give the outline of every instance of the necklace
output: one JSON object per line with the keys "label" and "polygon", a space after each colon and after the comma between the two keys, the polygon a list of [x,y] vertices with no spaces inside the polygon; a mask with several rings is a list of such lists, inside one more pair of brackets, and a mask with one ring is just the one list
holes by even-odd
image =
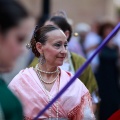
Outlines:
{"label": "necklace", "polygon": [[53,81],[49,82],[46,82],[42,77],[40,73],[41,81],[44,82],[46,84],[51,84],[55,82],[58,77],[59,73],[59,71],[56,77],[55,77]]}
{"label": "necklace", "polygon": [[35,68],[39,71],[43,73],[49,74],[53,74],[58,72],[59,71],[58,68],[56,68],[58,69],[52,72],[44,71],[40,69],[38,63]]}
{"label": "necklace", "polygon": [[[40,77],[42,77],[39,71],[37,72],[36,70],[39,80],[40,78],[40,81],[44,89],[46,95],[47,95],[49,101],[50,103],[51,99],[46,89],[44,83],[43,85],[43,81],[41,81],[42,78]],[[59,111],[58,100],[56,103],[56,112],[57,120],[58,120],[59,115]],[[51,120],[52,117],[51,113],[52,115],[52,107],[50,107],[49,110],[50,114],[49,115],[49,120]],[[58,90],[59,92],[59,87]],[[58,75],[57,74],[57,76],[58,76]]]}
{"label": "necklace", "polygon": [[58,77],[59,73],[59,69],[57,72],[58,72],[57,76],[53,79],[54,80],[50,82],[46,82],[41,75],[38,67],[38,65],[37,63],[36,69],[39,73],[42,83],[43,82],[46,84],[51,84],[55,82]]}

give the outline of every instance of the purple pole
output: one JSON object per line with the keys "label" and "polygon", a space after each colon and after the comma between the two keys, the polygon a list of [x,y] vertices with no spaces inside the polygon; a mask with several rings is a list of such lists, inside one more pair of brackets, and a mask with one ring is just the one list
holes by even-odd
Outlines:
{"label": "purple pole", "polygon": [[120,22],[112,31],[103,41],[98,47],[92,56],[80,67],[76,73],[71,79],[64,87],[53,99],[45,108],[41,111],[40,112],[35,118],[34,120],[37,120],[39,117],[40,116],[55,102],[67,89],[76,79],[77,78],[79,77],[84,70],[89,64],[98,52],[112,39],[110,38],[113,38],[120,28]]}

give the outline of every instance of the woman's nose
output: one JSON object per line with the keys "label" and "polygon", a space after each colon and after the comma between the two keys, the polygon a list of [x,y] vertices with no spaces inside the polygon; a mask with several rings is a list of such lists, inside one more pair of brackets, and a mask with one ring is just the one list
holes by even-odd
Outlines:
{"label": "woman's nose", "polygon": [[62,53],[67,54],[67,48],[63,46],[61,52]]}

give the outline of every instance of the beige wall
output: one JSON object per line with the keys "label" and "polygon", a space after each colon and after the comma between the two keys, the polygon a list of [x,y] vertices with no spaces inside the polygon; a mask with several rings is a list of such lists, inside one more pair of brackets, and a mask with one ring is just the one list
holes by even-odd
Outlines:
{"label": "beige wall", "polygon": [[17,0],[24,5],[26,9],[30,12],[30,14],[36,17],[37,18],[40,14],[41,16],[42,8],[42,0]]}
{"label": "beige wall", "polygon": [[[68,17],[73,19],[74,23],[74,25],[79,22],[84,22],[91,23],[95,20],[102,20],[107,19],[114,20],[116,19],[115,12],[115,7],[113,1],[114,0],[51,0],[51,11],[50,9],[51,14],[59,10],[65,10],[67,13]],[[42,11],[42,0],[20,0],[29,10],[30,12],[36,16],[40,15]]]}
{"label": "beige wall", "polygon": [[69,17],[73,19],[74,23],[75,24],[79,22],[84,22],[91,23],[95,20],[101,20],[107,17],[107,18],[114,19],[115,19],[115,10],[113,2],[113,0],[51,0],[52,4],[51,9],[51,13],[52,13],[58,10],[65,10],[67,12],[68,16]]}

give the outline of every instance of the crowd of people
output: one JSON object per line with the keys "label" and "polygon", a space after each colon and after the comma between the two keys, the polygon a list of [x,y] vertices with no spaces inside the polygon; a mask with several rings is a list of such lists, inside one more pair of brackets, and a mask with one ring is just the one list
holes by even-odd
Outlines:
{"label": "crowd of people", "polygon": [[[119,70],[120,66],[120,49],[119,44],[120,42],[118,38],[119,34],[119,32],[100,52],[97,56],[96,55],[91,63],[91,66],[95,76],[97,82],[100,100],[99,113],[99,119],[102,120],[106,120],[116,111],[120,109],[120,74]],[[84,24],[83,23],[80,25],[84,25],[84,27],[86,27],[86,32],[84,29],[80,28],[76,31],[78,32],[80,36],[79,35],[76,39],[76,41],[79,41],[80,46],[83,50],[84,56],[87,58],[85,59],[89,59],[95,51],[96,49],[114,28],[115,24],[111,22],[105,22],[101,23],[93,23],[95,24],[91,26],[91,31],[84,22]],[[81,35],[83,35],[84,32],[85,37],[82,37],[83,38],[81,42]]]}
{"label": "crowd of people", "polygon": [[[70,80],[75,74],[78,69],[92,56],[96,49],[108,35],[112,31],[115,26],[115,23],[109,21],[103,22],[94,21],[91,25],[84,23],[80,23],[76,25],[75,30],[72,27],[64,11],[59,11],[55,14],[51,16],[47,19],[43,25],[39,25],[36,21],[21,4],[16,1],[12,0],[0,0],[0,120],[33,120],[58,93]],[[89,66],[85,68],[85,69],[79,77],[65,92],[56,102],[37,119],[41,120],[109,120],[120,120],[120,51],[120,42],[119,38],[120,34],[118,31],[118,33],[94,58]],[[5,82],[5,81],[7,81],[8,87]]]}

